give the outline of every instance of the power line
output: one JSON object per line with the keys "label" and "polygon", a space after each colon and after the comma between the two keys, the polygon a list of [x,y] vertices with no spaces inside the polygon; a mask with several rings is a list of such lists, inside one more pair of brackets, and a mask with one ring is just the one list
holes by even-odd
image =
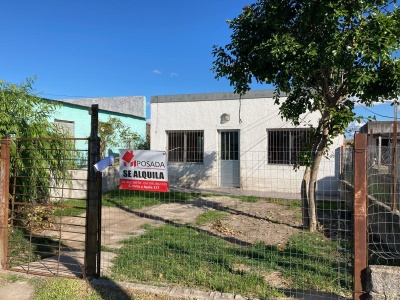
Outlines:
{"label": "power line", "polygon": [[79,98],[97,98],[99,97],[81,96],[75,96],[69,95],[53,94],[44,93],[40,95],[51,96],[64,97]]}
{"label": "power line", "polygon": [[360,107],[361,107],[370,112],[376,115],[381,117],[390,119],[394,119],[394,117],[393,117],[382,115],[371,110],[366,108],[364,105],[360,104],[359,103]]}

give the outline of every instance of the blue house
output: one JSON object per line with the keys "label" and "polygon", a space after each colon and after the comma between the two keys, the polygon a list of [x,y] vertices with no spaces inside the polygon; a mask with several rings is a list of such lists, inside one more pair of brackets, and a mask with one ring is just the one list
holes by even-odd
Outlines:
{"label": "blue house", "polygon": [[[56,101],[61,105],[51,117],[50,121],[57,125],[61,126],[70,133],[70,136],[76,138],[87,138],[90,136],[91,124],[91,118],[89,114],[89,109],[92,104],[98,104],[99,108],[99,121],[107,122],[110,117],[114,117],[120,119],[122,123],[143,138],[146,138],[146,101],[144,96],[126,96],[122,97],[90,98],[53,100],[48,101]],[[87,149],[87,146],[84,142],[76,141],[76,149]],[[107,149],[108,153],[112,152],[118,154],[118,150],[125,146],[121,144],[118,148]]]}

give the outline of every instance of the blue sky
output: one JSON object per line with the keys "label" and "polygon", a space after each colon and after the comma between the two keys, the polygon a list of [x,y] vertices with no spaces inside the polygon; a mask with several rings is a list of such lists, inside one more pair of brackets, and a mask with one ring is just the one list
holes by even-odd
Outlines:
{"label": "blue sky", "polygon": [[[234,90],[225,79],[217,81],[210,70],[214,59],[211,53],[213,44],[223,45],[227,44],[231,33],[225,21],[239,15],[243,7],[255,0],[204,0],[200,1],[182,0],[156,0],[148,1],[126,0],[13,0],[1,2],[0,7],[1,12],[0,25],[2,32],[2,44],[0,48],[0,79],[10,82],[18,83],[28,77],[37,76],[35,88],[43,97],[54,99],[119,96],[144,96],[150,102],[150,96],[176,94],[217,92]],[[393,109],[389,104],[366,108],[358,107],[355,112],[365,115],[375,115],[378,120],[393,121]],[[254,84],[253,89],[274,88],[269,85],[258,86]]]}
{"label": "blue sky", "polygon": [[127,0],[14,0],[2,2],[0,24],[2,31],[2,45],[0,49],[0,78],[6,81],[18,83],[26,78],[37,75],[35,87],[43,96],[54,99],[82,97],[133,96],[144,96],[150,101],[150,96],[161,95],[228,91],[232,90],[227,80],[216,80],[211,70],[213,58],[211,53],[213,44],[224,45],[229,42],[230,31],[225,21],[238,15],[243,7],[253,0],[204,0],[200,1],[180,0],[155,0],[149,1]]}

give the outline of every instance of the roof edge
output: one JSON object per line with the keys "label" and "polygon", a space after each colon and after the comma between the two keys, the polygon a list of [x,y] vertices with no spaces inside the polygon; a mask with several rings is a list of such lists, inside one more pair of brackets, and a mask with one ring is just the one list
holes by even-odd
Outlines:
{"label": "roof edge", "polygon": [[[236,93],[232,92],[217,92],[213,93],[186,94],[169,95],[151,96],[150,101],[152,103],[182,102],[208,101],[225,100],[231,100],[240,99],[240,95]],[[275,94],[275,90],[250,90],[245,94],[241,96],[241,99],[268,98],[272,98]],[[286,94],[282,93],[282,96],[286,96]]]}

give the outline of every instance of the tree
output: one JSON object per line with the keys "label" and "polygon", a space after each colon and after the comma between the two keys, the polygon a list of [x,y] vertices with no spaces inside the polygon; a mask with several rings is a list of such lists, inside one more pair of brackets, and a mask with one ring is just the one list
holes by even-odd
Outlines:
{"label": "tree", "polygon": [[[5,137],[22,138],[17,143],[13,139],[11,143],[11,159],[10,170],[11,176],[10,185],[13,181],[16,167],[18,171],[17,175],[19,181],[15,188],[15,194],[18,195],[18,201],[27,202],[42,203],[48,201],[50,194],[50,183],[52,180],[57,184],[62,178],[66,179],[66,171],[71,163],[67,156],[73,155],[71,143],[57,138],[64,137],[63,133],[48,120],[58,105],[55,101],[47,101],[35,95],[33,87],[34,79],[29,78],[25,81],[18,85],[10,83],[0,80],[0,137]],[[56,138],[51,140],[41,139],[34,140],[30,138]],[[16,159],[17,150],[20,159]]]}
{"label": "tree", "polygon": [[[232,31],[230,43],[222,47],[214,45],[213,52],[215,59],[212,70],[216,73],[216,78],[226,77],[234,87],[235,92],[242,95],[248,91],[253,80],[260,83],[274,84],[275,90],[275,103],[280,105],[280,115],[297,126],[301,114],[307,112],[319,112],[320,116],[318,124],[311,129],[313,133],[308,156],[304,160],[305,169],[302,192],[302,196],[309,219],[305,225],[314,231],[317,225],[314,193],[316,180],[321,159],[334,138],[343,133],[351,121],[361,119],[352,112],[356,101],[369,106],[384,99],[397,101],[400,91],[400,65],[398,55],[400,40],[400,13],[395,1],[363,0],[340,0],[332,1],[310,0],[297,1],[293,0],[259,0],[258,2],[244,7],[241,14],[228,23]],[[287,99],[282,101],[282,93],[287,94]]]}
{"label": "tree", "polygon": [[107,154],[107,148],[122,147],[129,149],[139,149],[148,150],[149,146],[147,142],[148,140],[147,138],[145,139],[138,134],[133,131],[129,126],[124,125],[120,119],[113,117],[109,117],[107,121],[99,121],[99,136],[101,141],[100,149],[102,157],[105,157]]}

